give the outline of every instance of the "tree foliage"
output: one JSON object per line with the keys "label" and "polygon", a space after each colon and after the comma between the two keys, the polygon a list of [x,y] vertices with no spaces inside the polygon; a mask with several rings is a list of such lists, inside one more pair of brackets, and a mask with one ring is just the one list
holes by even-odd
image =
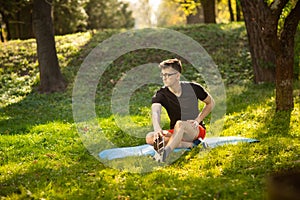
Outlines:
{"label": "tree foliage", "polygon": [[132,12],[128,10],[128,4],[115,0],[89,0],[85,6],[85,10],[88,16],[87,24],[87,28],[89,29],[110,28],[128,28],[133,27],[134,23],[134,19],[132,17]]}
{"label": "tree foliage", "polygon": [[174,1],[179,4],[180,4],[180,5],[186,16],[191,15],[195,15],[197,12],[197,7],[199,7],[201,5],[200,0],[172,0]]}
{"label": "tree foliage", "polygon": [[160,6],[158,10],[157,17],[157,25],[160,26],[167,26],[174,25],[185,24],[186,23],[186,19],[185,14],[180,5],[179,4],[169,0],[161,0],[161,2]]}
{"label": "tree foliage", "polygon": [[64,34],[73,33],[82,30],[84,30],[87,24],[87,21],[88,17],[83,7],[87,0],[55,0],[53,3],[53,13],[54,29],[56,34]]}
{"label": "tree foliage", "polygon": [[[215,0],[172,0],[180,4],[184,12],[187,17],[187,23],[189,23],[190,20],[191,22],[192,23],[194,23],[195,20],[197,24],[198,22],[199,24],[199,20],[193,19],[191,21],[189,18],[189,17],[197,15],[199,15],[200,9],[201,6],[203,10],[204,19],[204,23],[216,23],[215,4],[216,3]],[[195,16],[198,18],[199,18],[199,16]]]}
{"label": "tree foliage", "polygon": [[[22,9],[30,4],[31,4],[31,0],[9,0],[11,1],[4,0],[0,0],[0,26],[1,31],[0,31],[3,35],[2,31],[4,32],[5,30],[6,34],[6,39],[11,39],[10,25],[9,22],[12,19],[16,18],[17,13],[21,11]],[[1,37],[3,36],[2,34]]]}
{"label": "tree foliage", "polygon": [[[128,4],[117,0],[53,0],[52,5],[55,35],[58,35],[77,32],[78,31],[83,31],[92,28],[92,29],[105,28],[128,28],[133,27],[134,23],[131,12],[128,8]],[[33,37],[33,32],[31,31],[32,15],[32,10],[33,0],[0,0],[0,23],[5,24],[6,30],[9,36],[8,39],[13,38],[19,38],[23,39]],[[12,34],[10,34],[11,30],[14,30]]]}
{"label": "tree foliage", "polygon": [[0,13],[6,15],[13,16],[18,12],[25,6],[33,2],[32,1],[32,0],[0,0]]}

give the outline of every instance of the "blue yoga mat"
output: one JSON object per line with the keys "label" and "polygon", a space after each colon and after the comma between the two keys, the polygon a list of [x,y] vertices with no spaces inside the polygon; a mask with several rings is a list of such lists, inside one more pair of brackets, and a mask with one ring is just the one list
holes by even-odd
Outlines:
{"label": "blue yoga mat", "polygon": [[[145,156],[149,155],[150,156],[154,156],[155,152],[153,146],[147,144],[143,144],[145,145],[141,145],[132,147],[125,147],[115,148],[104,150],[99,153],[99,157],[102,159],[106,159],[111,160],[119,158],[122,158],[130,156]],[[248,138],[235,136],[225,136],[223,137],[213,137],[205,138],[205,142],[207,143],[209,148],[213,148],[227,144],[236,144],[240,142],[246,142],[248,143],[259,142],[259,140],[255,139]],[[186,149],[182,149],[178,148],[174,150],[176,152],[184,150],[188,150]]]}

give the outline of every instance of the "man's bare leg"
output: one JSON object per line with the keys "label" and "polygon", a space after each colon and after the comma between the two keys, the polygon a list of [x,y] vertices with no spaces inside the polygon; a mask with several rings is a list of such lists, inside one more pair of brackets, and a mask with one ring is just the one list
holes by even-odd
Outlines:
{"label": "man's bare leg", "polygon": [[[194,128],[191,123],[190,123],[186,121],[178,121],[175,126],[173,135],[171,136],[169,141],[167,145],[168,146],[172,149],[170,150],[176,149],[174,148],[179,147],[182,140],[185,142],[191,142],[198,136],[199,130],[198,128]],[[184,146],[187,143],[183,143]]]}
{"label": "man's bare leg", "polygon": [[[146,143],[152,145],[153,145],[155,136],[155,134],[159,134],[156,132],[149,132],[146,136]],[[167,137],[165,136],[164,141],[165,139],[165,144],[167,144],[170,138],[171,137]],[[166,135],[168,132],[167,130],[163,130],[163,135]]]}
{"label": "man's bare leg", "polygon": [[[184,141],[181,140],[178,145],[174,145],[176,146],[172,149],[177,148],[191,148],[193,145],[194,134],[193,134],[190,136],[186,134],[183,134],[182,139],[186,140]],[[146,143],[152,145],[153,145],[154,140],[156,132],[151,132],[146,135]],[[165,135],[165,136],[164,141],[165,139],[165,145],[167,145],[173,134],[170,136],[166,136],[166,135],[170,135],[167,130],[163,130],[163,135]],[[187,132],[189,133],[194,131],[193,129],[195,128],[191,127],[190,128],[191,130]],[[191,125],[187,122],[183,122],[183,124],[187,123],[187,126],[189,126]],[[198,137],[198,127],[196,130],[196,134]],[[177,126],[180,126],[180,124],[177,124]],[[176,131],[177,130],[174,130],[174,134]],[[178,129],[178,127],[176,127],[174,128]]]}
{"label": "man's bare leg", "polygon": [[[152,145],[153,145],[154,138],[155,132],[149,132],[146,136],[146,143]],[[191,148],[193,144],[192,142],[181,141],[179,145],[175,148]],[[165,135],[164,141],[165,139],[165,144],[167,144],[170,138],[171,137],[166,137]]]}
{"label": "man's bare leg", "polygon": [[181,141],[180,144],[175,148],[192,148],[193,146],[193,142],[189,142]]}
{"label": "man's bare leg", "polygon": [[[192,142],[198,135],[199,131],[198,126],[196,129],[190,122],[184,121],[178,121],[175,126],[174,129],[174,134],[171,136],[169,141],[165,148],[163,161],[168,156],[170,152],[174,150],[175,148],[180,146],[183,145],[188,145],[188,142]],[[184,142],[181,141],[184,140]]]}

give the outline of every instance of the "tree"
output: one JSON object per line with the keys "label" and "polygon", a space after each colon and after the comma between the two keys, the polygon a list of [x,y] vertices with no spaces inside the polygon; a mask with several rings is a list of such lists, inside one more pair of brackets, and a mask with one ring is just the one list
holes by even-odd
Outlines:
{"label": "tree", "polygon": [[[53,0],[52,12],[54,25],[55,34],[59,35],[72,33],[80,31],[84,31],[88,28],[128,28],[133,27],[134,21],[128,8],[128,4],[114,0]],[[7,39],[26,39],[34,37],[32,30],[32,4],[33,0],[0,0],[0,23],[2,23],[5,28],[5,32],[7,36]],[[86,12],[85,8],[90,8]],[[90,27],[87,27],[89,23]]]}
{"label": "tree", "polygon": [[[157,26],[164,26],[181,25],[186,24],[186,17],[183,10],[181,8],[179,4],[169,0],[161,0],[160,6],[158,7],[157,16]],[[169,12],[171,11],[176,11],[174,12]]]}
{"label": "tree", "polygon": [[190,14],[186,16],[186,20],[187,24],[195,24],[200,23],[202,22],[203,24],[202,18],[205,18],[203,17],[201,17],[201,13],[202,15],[203,16],[202,10],[200,6],[197,6],[195,10],[196,10],[195,13]]}
{"label": "tree", "polygon": [[84,9],[88,15],[87,26],[88,29],[112,28],[129,28],[133,27],[134,23],[134,19],[132,17],[132,12],[128,10],[128,4],[123,2],[119,2],[118,0],[89,0]]}
{"label": "tree", "polygon": [[187,17],[187,23],[195,23],[195,17],[197,17],[197,12],[199,15],[200,7],[201,5],[203,9],[204,19],[204,23],[216,23],[215,4],[215,0],[171,0],[180,4],[185,13]]}
{"label": "tree", "polygon": [[[234,1],[235,3],[235,7],[236,17],[236,21],[242,21],[241,13],[241,9],[240,0],[236,0]],[[229,13],[230,15],[230,20],[231,22],[235,21],[233,6],[232,2],[230,1],[232,0],[227,0]]]}
{"label": "tree", "polygon": [[53,3],[53,21],[55,33],[56,35],[60,35],[72,33],[79,31],[83,31],[86,29],[87,23],[87,19],[88,17],[83,7],[87,2],[89,0],[54,0]]}
{"label": "tree", "polygon": [[230,17],[230,21],[233,22],[234,20],[234,15],[232,6],[231,1],[232,0],[228,0],[228,5]]}
{"label": "tree", "polygon": [[201,0],[201,4],[203,8],[204,18],[204,23],[216,23],[215,5],[215,0]]}
{"label": "tree", "polygon": [[201,7],[200,0],[175,0],[175,2],[179,3],[181,6],[186,16],[186,23],[188,24],[192,24],[201,23],[200,15],[201,9]]}
{"label": "tree", "polygon": [[[33,0],[0,0],[0,21],[2,16],[3,21],[6,25],[6,29],[8,37],[8,39],[26,39],[34,37],[32,30],[32,6]],[[87,17],[82,7],[86,0],[71,0],[73,1],[65,0],[53,0],[53,2],[55,9],[53,9],[53,14],[55,23],[54,24],[55,34],[61,34],[72,33],[78,30],[78,27],[84,26]]]}
{"label": "tree", "polygon": [[39,65],[40,77],[40,82],[39,91],[42,93],[50,93],[54,92],[63,91],[66,87],[66,82],[63,77],[61,73],[56,52],[52,19],[51,15],[52,5],[51,6],[52,0],[33,0],[33,27],[34,33],[36,37],[37,47],[37,52]]}
{"label": "tree", "polygon": [[293,80],[294,46],[294,41],[295,35],[300,18],[300,1],[279,0],[275,0],[270,3],[263,0],[240,0],[245,20],[249,41],[254,71],[255,79],[255,83],[264,82],[276,82],[276,110],[288,110],[292,109],[294,105],[293,100]]}
{"label": "tree", "polygon": [[[8,39],[9,41],[12,37],[11,30],[11,26],[10,22],[11,20],[15,20],[16,22],[17,13],[21,11],[24,7],[25,7],[31,4],[30,0],[21,0],[23,1],[17,0],[0,0],[0,15],[1,15],[0,19],[2,19],[4,25],[3,26],[5,27],[3,31],[5,31],[7,41]],[[1,24],[1,20],[0,22]]]}
{"label": "tree", "polygon": [[1,39],[3,42],[7,40],[10,40],[11,38],[10,30],[9,25],[9,15],[6,15],[1,9],[0,11],[1,19],[0,23],[1,35]]}
{"label": "tree", "polygon": [[240,0],[236,0],[236,21],[242,21],[241,12],[241,7]]}

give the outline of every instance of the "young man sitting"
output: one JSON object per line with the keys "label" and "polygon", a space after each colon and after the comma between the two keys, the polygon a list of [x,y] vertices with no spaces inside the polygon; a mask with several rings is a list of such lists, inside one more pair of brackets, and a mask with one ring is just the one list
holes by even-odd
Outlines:
{"label": "young man sitting", "polygon": [[[147,134],[146,141],[149,144],[154,145],[160,156],[157,160],[164,162],[170,153],[176,148],[189,148],[193,146],[193,142],[198,139],[204,139],[205,135],[205,130],[201,124],[206,116],[211,112],[214,106],[214,101],[210,94],[199,84],[190,82],[184,82],[179,80],[182,72],[182,65],[180,60],[176,59],[168,59],[159,64],[161,71],[160,75],[163,81],[164,86],[158,90],[152,98],[152,120],[154,131]],[[162,130],[160,124],[162,107],[164,107],[166,110],[170,119],[170,130]],[[157,138],[163,139],[166,146],[163,148],[158,147]],[[201,112],[199,111],[198,102],[199,100],[206,103]]]}

